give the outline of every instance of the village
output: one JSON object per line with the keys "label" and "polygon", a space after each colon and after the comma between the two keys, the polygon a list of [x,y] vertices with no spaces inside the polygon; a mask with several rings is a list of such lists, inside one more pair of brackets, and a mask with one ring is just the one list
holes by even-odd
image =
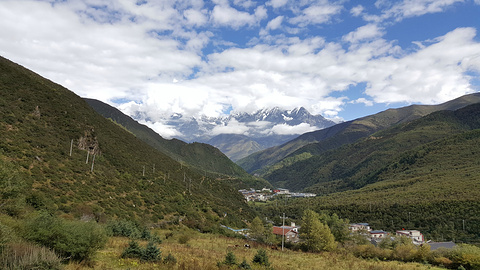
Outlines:
{"label": "village", "polygon": [[[430,246],[431,250],[435,250],[439,248],[447,248],[449,249],[455,247],[455,242],[434,242],[430,240],[426,241],[423,234],[418,230],[397,230],[394,234],[383,230],[373,230],[368,223],[352,223],[347,226],[351,234],[357,234],[363,236],[371,243],[376,246],[380,244],[381,241],[387,238],[405,237],[411,240],[414,245],[420,246],[427,242]],[[276,197],[295,198],[315,197],[317,194],[309,193],[297,193],[291,192],[287,189],[280,188],[272,189],[265,188],[258,190],[252,189],[242,189],[238,191],[242,194],[247,202],[264,202],[275,199]],[[300,242],[300,226],[298,226],[293,222],[291,222],[290,226],[273,226],[272,229],[274,235],[281,237],[286,243],[296,243]],[[243,235],[248,238],[248,229],[234,229],[224,226],[226,228]]]}
{"label": "village", "polygon": [[271,200],[278,196],[282,195],[283,197],[292,198],[299,198],[314,197],[317,195],[312,193],[297,193],[291,192],[287,189],[279,188],[271,190],[273,189],[264,188],[260,190],[256,190],[252,188],[250,189],[242,189],[238,191],[246,198],[244,199],[248,202],[250,201],[265,202]]}

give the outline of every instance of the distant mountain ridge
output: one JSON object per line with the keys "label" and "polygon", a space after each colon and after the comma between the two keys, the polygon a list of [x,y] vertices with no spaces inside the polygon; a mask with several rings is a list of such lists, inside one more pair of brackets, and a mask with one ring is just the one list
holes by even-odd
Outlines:
{"label": "distant mountain ridge", "polygon": [[[319,115],[312,115],[306,109],[302,107],[291,110],[285,110],[278,107],[268,109],[262,109],[252,113],[232,113],[228,116],[224,117],[209,117],[205,116],[198,118],[187,118],[180,114],[174,114],[164,120],[164,124],[173,127],[182,134],[174,137],[187,142],[199,142],[211,144],[219,149],[231,159],[235,161],[255,152],[263,149],[281,144],[293,139],[299,135],[309,131],[322,129],[337,124]],[[149,121],[145,114],[137,112],[131,116],[138,121]]]}
{"label": "distant mountain ridge", "polygon": [[[304,152],[309,152],[313,151],[317,154],[354,142],[361,138],[367,137],[373,133],[400,123],[405,123],[429,114],[436,111],[447,110],[455,110],[466,106],[472,104],[480,102],[480,93],[474,93],[437,105],[413,105],[396,109],[389,109],[379,113],[354,120],[338,124],[321,130],[305,133],[286,143],[257,152],[236,162],[250,173],[256,173],[260,175],[266,174],[270,166],[280,166],[276,164],[286,158],[295,156]],[[310,150],[300,150],[304,147],[309,147]]]}
{"label": "distant mountain ridge", "polygon": [[258,188],[268,186],[269,183],[259,179],[255,179],[234,163],[216,148],[208,144],[195,142],[196,143],[187,143],[177,139],[165,139],[148,127],[137,122],[117,109],[103,102],[94,99],[84,98],[85,101],[97,112],[107,118],[122,126],[132,133],[138,138],[156,149],[178,161],[183,163],[187,166],[195,167],[203,173],[208,173],[217,177],[227,176],[237,178],[232,184],[237,188],[254,187]]}

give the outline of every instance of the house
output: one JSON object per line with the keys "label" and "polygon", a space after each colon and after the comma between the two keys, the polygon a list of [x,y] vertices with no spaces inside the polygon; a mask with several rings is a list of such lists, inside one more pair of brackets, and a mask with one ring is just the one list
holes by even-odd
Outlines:
{"label": "house", "polygon": [[421,235],[421,232],[417,230],[400,230],[396,231],[396,233],[397,236],[405,236],[411,239],[412,239],[413,243],[417,245],[423,244],[424,242],[424,237],[422,233]]}
{"label": "house", "polygon": [[352,232],[363,231],[370,232],[371,230],[371,229],[368,223],[354,223],[349,225],[349,230]]}
{"label": "house", "polygon": [[369,232],[371,240],[372,239],[381,239],[385,238],[388,234],[388,233],[382,230],[373,230]]}
{"label": "house", "polygon": [[273,226],[273,234],[286,237],[285,238],[285,242],[290,242],[295,243],[299,241],[298,230],[298,228],[297,227],[285,226]]}
{"label": "house", "polygon": [[272,191],[274,192],[274,193],[278,195],[285,194],[290,194],[290,191],[287,189],[278,188]]}

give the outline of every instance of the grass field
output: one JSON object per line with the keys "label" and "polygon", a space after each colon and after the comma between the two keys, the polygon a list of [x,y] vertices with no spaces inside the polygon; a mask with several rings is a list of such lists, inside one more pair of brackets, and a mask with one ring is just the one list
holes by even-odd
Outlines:
{"label": "grass field", "polygon": [[[83,264],[71,263],[65,268],[69,270],[94,269],[170,269],[240,269],[236,266],[230,268],[226,266],[218,267],[217,263],[225,260],[226,255],[230,250],[235,256],[239,264],[245,259],[252,269],[275,269],[279,270],[294,269],[368,269],[379,270],[383,269],[402,270],[440,269],[432,266],[415,263],[404,263],[393,261],[386,262],[380,261],[359,259],[350,254],[340,252],[324,253],[306,253],[288,250],[276,250],[241,239],[231,238],[210,234],[202,234],[189,230],[178,231],[158,230],[157,232],[164,240],[159,246],[164,257],[171,253],[177,260],[176,264],[153,263],[144,263],[134,259],[121,259],[121,253],[128,246],[129,238],[111,237],[105,248],[97,252],[92,265],[88,266]],[[266,249],[271,268],[253,264],[252,259],[260,248]],[[246,249],[243,244],[250,244],[252,248]],[[174,234],[165,240],[165,234],[173,234]],[[140,242],[144,247],[147,242]]]}

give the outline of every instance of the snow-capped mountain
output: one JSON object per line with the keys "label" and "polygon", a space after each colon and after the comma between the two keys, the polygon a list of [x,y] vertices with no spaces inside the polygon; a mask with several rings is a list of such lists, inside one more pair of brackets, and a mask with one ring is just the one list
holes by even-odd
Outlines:
{"label": "snow-capped mountain", "polygon": [[[320,115],[312,115],[303,107],[290,110],[284,110],[277,107],[270,109],[265,109],[259,110],[253,113],[233,113],[226,117],[213,118],[204,116],[199,118],[188,118],[178,114],[170,115],[162,124],[174,129],[178,135],[173,137],[188,142],[201,142],[208,143],[218,148],[229,157],[233,160],[237,160],[250,154],[257,151],[286,142],[304,133],[325,128],[337,123],[326,119]],[[138,120],[149,120],[137,114],[132,117]]]}

